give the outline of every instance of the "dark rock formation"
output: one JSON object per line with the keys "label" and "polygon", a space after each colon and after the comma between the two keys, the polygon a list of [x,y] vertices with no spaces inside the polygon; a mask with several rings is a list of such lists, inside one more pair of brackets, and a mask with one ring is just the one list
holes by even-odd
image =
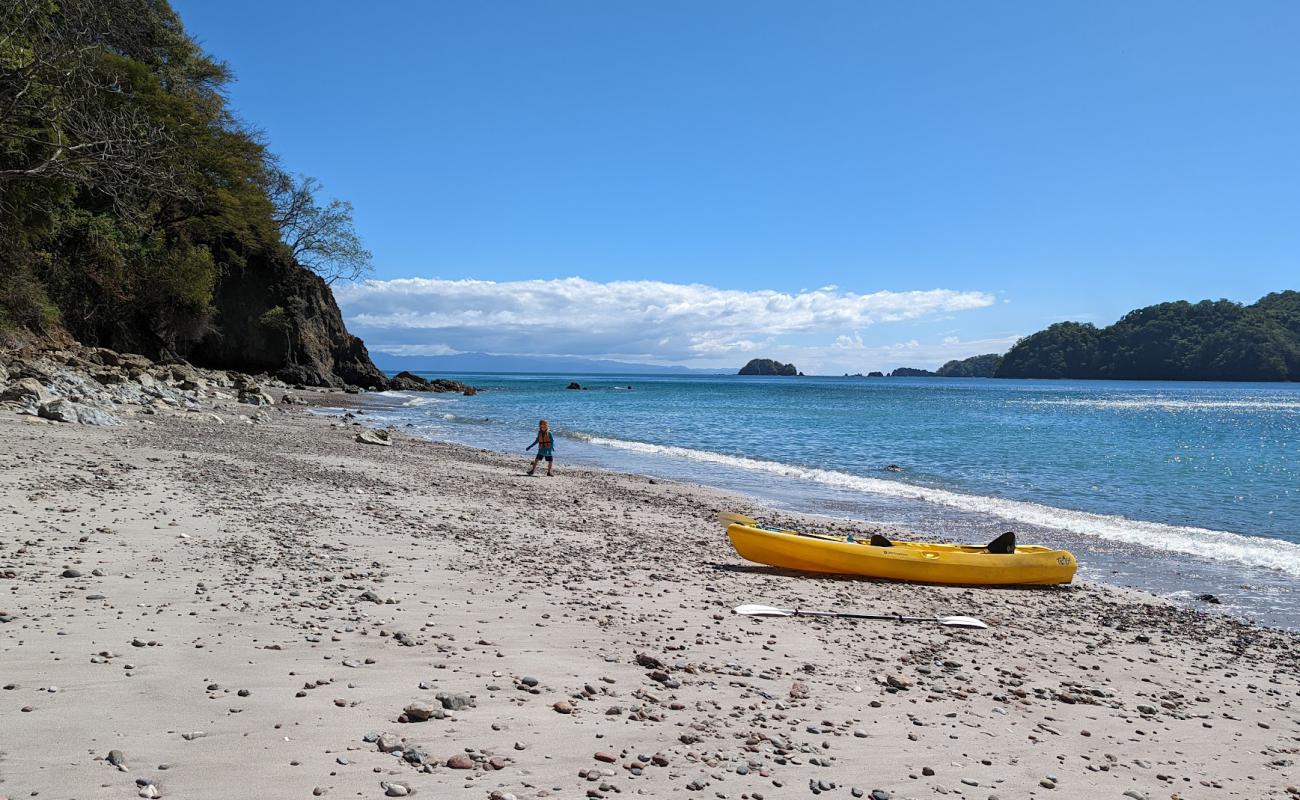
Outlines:
{"label": "dark rock formation", "polygon": [[795,376],[799,374],[797,368],[792,364],[786,364],[770,359],[753,359],[738,371],[738,375],[766,375]]}
{"label": "dark rock formation", "polygon": [[402,371],[388,380],[388,389],[404,391],[427,391],[437,393],[455,392],[470,395],[477,394],[477,389],[462,382],[439,378],[430,381],[414,373],[407,371]]}
{"label": "dark rock formation", "polygon": [[871,378],[875,378],[884,377],[884,373],[880,371],[872,371],[867,374],[867,377]]}
{"label": "dark rock formation", "polygon": [[232,268],[218,279],[214,292],[213,304],[216,310],[210,332],[188,353],[179,354],[196,364],[251,373],[268,372],[291,384],[326,386],[354,385],[371,389],[387,388],[387,379],[372,363],[362,340],[348,333],[330,289],[320,277],[286,258],[271,257],[253,261],[241,268]]}
{"label": "dark rock formation", "polygon": [[583,388],[579,383],[575,382],[570,382],[566,387],[566,389],[571,390],[579,390]]}

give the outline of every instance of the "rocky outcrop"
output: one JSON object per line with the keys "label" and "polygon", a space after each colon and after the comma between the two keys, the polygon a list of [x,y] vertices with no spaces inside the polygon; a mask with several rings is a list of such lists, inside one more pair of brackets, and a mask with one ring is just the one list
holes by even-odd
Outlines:
{"label": "rocky outcrop", "polygon": [[215,312],[210,330],[186,356],[196,364],[251,373],[267,372],[290,384],[338,387],[349,385],[370,389],[388,388],[387,378],[373,364],[362,340],[348,333],[330,288],[320,277],[287,258],[273,256],[229,271],[216,282],[213,301]]}
{"label": "rocky outcrop", "polygon": [[253,425],[269,418],[261,408],[275,404],[269,388],[286,388],[286,384],[270,376],[254,377],[246,374],[199,368],[179,359],[157,362],[140,355],[120,353],[102,348],[74,347],[42,350],[31,349],[4,356],[0,363],[0,409],[62,423],[102,426],[120,425],[124,414],[154,414],[162,412],[208,412],[214,408],[242,409],[236,418]]}
{"label": "rocky outcrop", "polygon": [[795,376],[799,374],[797,368],[792,364],[786,364],[770,359],[753,359],[738,371],[738,375],[766,375]]}
{"label": "rocky outcrop", "polygon": [[467,384],[458,381],[443,379],[428,380],[414,373],[407,371],[402,371],[387,381],[387,388],[392,390],[405,391],[425,391],[439,393],[454,392],[466,395],[473,395],[477,393],[477,389]]}

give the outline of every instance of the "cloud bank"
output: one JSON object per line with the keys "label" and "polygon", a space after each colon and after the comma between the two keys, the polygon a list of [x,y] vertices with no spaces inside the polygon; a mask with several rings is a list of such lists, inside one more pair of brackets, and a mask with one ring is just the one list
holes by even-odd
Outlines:
{"label": "cloud bank", "polygon": [[991,306],[995,298],[989,293],[943,289],[857,294],[830,286],[791,294],[771,290],[739,291],[702,285],[644,281],[595,282],[577,278],[499,282],[475,280],[405,279],[366,282],[335,289],[349,326],[374,350],[394,354],[433,354],[453,352],[483,352],[509,354],[558,354],[642,360],[662,363],[735,361],[739,354],[756,353],[809,335],[824,335],[827,341],[854,342],[859,330],[881,323],[914,320]]}

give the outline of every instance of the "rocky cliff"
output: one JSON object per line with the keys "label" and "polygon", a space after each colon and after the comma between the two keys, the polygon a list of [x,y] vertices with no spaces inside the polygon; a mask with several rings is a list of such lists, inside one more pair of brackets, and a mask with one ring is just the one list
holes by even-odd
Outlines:
{"label": "rocky cliff", "polygon": [[231,270],[219,279],[214,289],[212,327],[190,352],[180,354],[196,364],[251,373],[267,372],[289,383],[322,386],[354,385],[372,390],[387,387],[385,375],[373,364],[362,340],[348,333],[330,289],[320,277],[285,258],[274,257]]}

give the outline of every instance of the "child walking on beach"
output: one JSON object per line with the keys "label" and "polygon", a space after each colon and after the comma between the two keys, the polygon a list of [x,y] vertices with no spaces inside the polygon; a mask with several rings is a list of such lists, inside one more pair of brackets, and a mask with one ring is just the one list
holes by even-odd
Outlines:
{"label": "child walking on beach", "polygon": [[544,458],[547,463],[547,476],[553,476],[553,437],[549,430],[547,421],[543,419],[539,421],[537,436],[532,444],[527,447],[526,451],[537,445],[538,449],[531,466],[527,474],[531,476],[535,473],[539,460]]}

